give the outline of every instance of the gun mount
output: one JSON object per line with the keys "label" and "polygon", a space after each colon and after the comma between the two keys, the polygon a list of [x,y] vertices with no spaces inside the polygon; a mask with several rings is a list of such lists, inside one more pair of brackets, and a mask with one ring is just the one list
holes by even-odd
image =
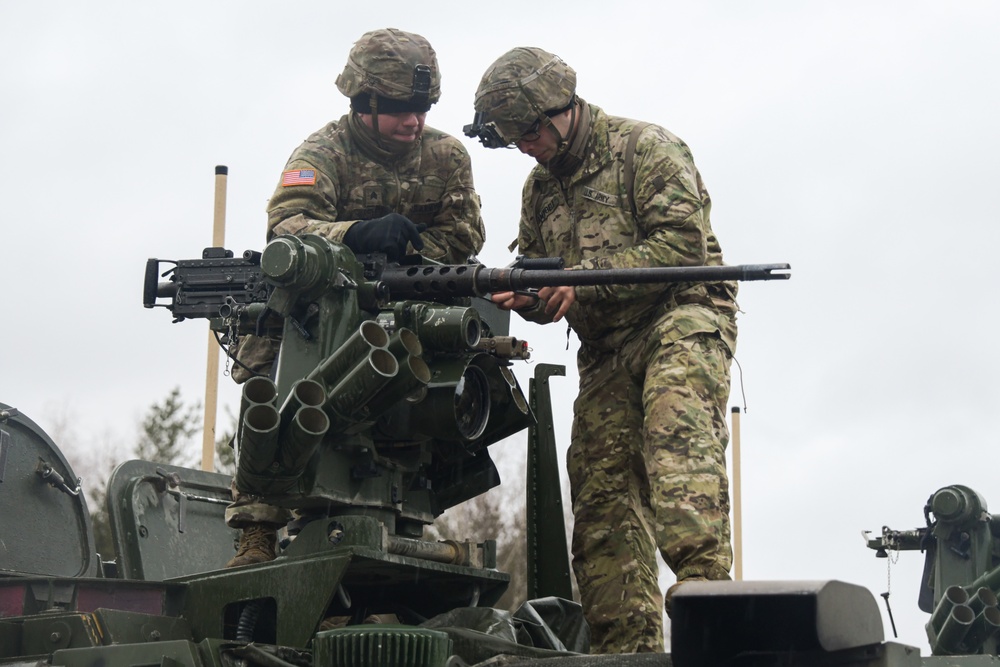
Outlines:
{"label": "gun mount", "polygon": [[156,284],[159,260],[148,262],[143,304],[151,308],[159,296],[178,319],[203,316],[229,342],[249,333],[282,337],[274,378],[255,377],[244,385],[239,420],[240,461],[237,479],[241,488],[302,512],[304,524],[311,517],[355,513],[360,505],[393,535],[419,539],[423,527],[447,508],[483,492],[500,482],[486,447],[534,423],[528,405],[509,365],[510,358],[527,358],[527,344],[507,337],[506,321],[490,303],[393,301],[383,282],[366,278],[366,267],[348,249],[317,236],[275,238],[262,253],[246,252],[241,259],[222,249],[206,249],[202,259],[176,262],[169,282]]}
{"label": "gun mount", "polygon": [[925,527],[901,531],[883,527],[880,536],[868,538],[868,545],[880,557],[887,557],[889,551],[920,551],[926,554],[918,597],[918,607],[931,615],[925,627],[931,648],[935,655],[997,655],[1000,644],[1000,613],[997,596],[1000,591],[1000,519],[988,514],[986,501],[979,493],[961,484],[942,487],[931,495],[924,507]]}

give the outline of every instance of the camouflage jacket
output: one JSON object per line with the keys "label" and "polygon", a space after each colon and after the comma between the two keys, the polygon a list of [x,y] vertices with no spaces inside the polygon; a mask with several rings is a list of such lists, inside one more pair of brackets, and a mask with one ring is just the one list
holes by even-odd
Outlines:
{"label": "camouflage jacket", "polygon": [[470,158],[465,148],[456,138],[426,126],[417,145],[398,160],[388,163],[365,154],[359,142],[353,139],[346,115],[316,132],[292,153],[278,186],[268,205],[268,239],[277,234],[317,233],[333,241],[341,241],[348,228],[356,221],[375,218],[396,212],[429,227],[421,234],[425,245],[421,255],[445,263],[464,263],[482,249],[485,234],[480,212],[480,200],[474,189]]}
{"label": "camouflage jacket", "polygon": [[[635,216],[628,198],[624,159],[629,136],[638,121],[606,115],[598,106],[590,105],[590,135],[582,165],[562,182],[539,164],[528,177],[523,190],[518,246],[526,257],[562,257],[569,268],[615,268],[710,265],[722,265],[722,252],[709,221],[711,201],[686,143],[662,127],[651,125],[642,128],[633,159]],[[584,344],[600,350],[618,350],[627,341],[655,327],[665,345],[693,333],[719,331],[730,350],[735,351],[735,283],[683,284],[576,287],[577,301],[567,313],[567,320]],[[520,312],[527,319],[539,322],[548,320],[540,306]]]}

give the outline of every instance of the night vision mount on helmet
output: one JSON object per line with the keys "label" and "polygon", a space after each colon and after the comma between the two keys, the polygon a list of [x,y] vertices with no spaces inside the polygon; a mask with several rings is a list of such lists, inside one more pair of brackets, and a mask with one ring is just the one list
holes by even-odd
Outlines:
{"label": "night vision mount on helmet", "polygon": [[473,123],[464,127],[464,134],[477,138],[488,148],[498,148],[511,145],[540,119],[545,119],[547,113],[568,108],[574,102],[576,91],[576,72],[557,56],[535,47],[520,47],[511,50],[496,60],[487,70],[482,78],[476,93],[474,106],[476,112]]}

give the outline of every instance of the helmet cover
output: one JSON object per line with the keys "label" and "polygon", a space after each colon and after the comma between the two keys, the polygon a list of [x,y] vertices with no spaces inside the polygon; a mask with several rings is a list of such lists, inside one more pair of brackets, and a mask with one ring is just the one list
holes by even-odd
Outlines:
{"label": "helmet cover", "polygon": [[366,33],[353,45],[343,72],[337,77],[336,84],[341,93],[351,98],[363,93],[373,94],[393,101],[433,104],[440,98],[440,74],[435,51],[423,36],[388,27]]}
{"label": "helmet cover", "polygon": [[575,97],[576,81],[576,72],[557,56],[537,47],[519,47],[509,51],[496,60],[483,75],[475,96],[475,109],[483,121],[493,124],[508,143],[513,143],[547,112],[568,107]]}

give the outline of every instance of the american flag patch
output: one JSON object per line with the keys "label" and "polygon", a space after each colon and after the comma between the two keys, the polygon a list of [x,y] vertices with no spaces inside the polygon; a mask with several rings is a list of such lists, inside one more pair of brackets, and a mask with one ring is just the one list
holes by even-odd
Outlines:
{"label": "american flag patch", "polygon": [[316,180],[315,170],[298,169],[296,170],[290,170],[283,172],[282,181],[282,186],[309,185],[314,185]]}

